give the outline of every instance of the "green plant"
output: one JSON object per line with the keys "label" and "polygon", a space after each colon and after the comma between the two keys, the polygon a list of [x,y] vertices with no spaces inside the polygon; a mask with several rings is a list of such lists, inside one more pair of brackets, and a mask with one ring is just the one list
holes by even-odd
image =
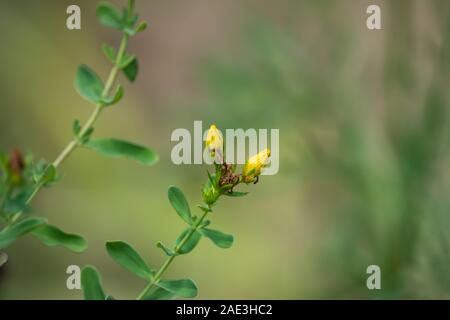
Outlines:
{"label": "green plant", "polygon": [[[79,235],[66,233],[55,226],[49,224],[45,218],[29,215],[29,205],[32,200],[41,189],[53,185],[58,179],[57,169],[66,158],[78,147],[86,147],[106,156],[131,158],[144,165],[152,165],[158,160],[158,156],[151,150],[136,144],[121,140],[113,139],[91,139],[94,129],[94,125],[103,110],[118,103],[124,95],[123,87],[118,85],[113,92],[113,87],[121,71],[132,83],[136,78],[138,71],[138,61],[136,56],[126,52],[129,38],[145,30],[147,22],[137,23],[138,16],[134,12],[135,0],[129,0],[127,7],[121,12],[109,3],[101,3],[97,9],[97,15],[100,21],[104,25],[121,31],[122,37],[117,53],[110,45],[103,44],[102,48],[106,57],[113,65],[105,84],[95,72],[86,65],[81,65],[78,69],[75,80],[75,87],[81,96],[95,105],[95,109],[83,126],[75,119],[73,126],[73,138],[51,164],[42,160],[35,163],[31,155],[24,156],[18,151],[14,151],[9,154],[0,152],[0,228],[0,249],[5,248],[21,236],[30,233],[49,246],[61,245],[75,252],[83,252],[87,247],[87,241]],[[0,253],[0,265],[4,264],[7,258],[6,254]]]}
{"label": "green plant", "polygon": [[[179,234],[172,247],[167,247],[161,242],[157,242],[157,247],[161,249],[167,257],[165,263],[157,270],[152,269],[136,251],[127,243],[123,241],[110,241],[106,243],[106,249],[111,258],[124,268],[149,282],[142,292],[138,295],[137,299],[142,300],[170,299],[178,296],[184,298],[194,298],[197,294],[197,287],[194,281],[190,279],[169,280],[163,279],[163,275],[176,257],[191,252],[203,237],[209,238],[214,244],[221,248],[230,248],[233,243],[233,236],[207,227],[212,223],[206,217],[213,212],[213,207],[221,196],[242,197],[248,193],[233,191],[240,183],[257,183],[262,170],[267,164],[271,152],[267,149],[247,160],[241,174],[236,173],[236,166],[227,164],[223,156],[223,139],[219,130],[212,124],[207,136],[206,145],[214,162],[215,173],[208,173],[208,179],[202,189],[203,204],[197,206],[201,211],[200,215],[193,215],[189,205],[182,191],[176,187],[171,186],[168,191],[169,201],[179,217],[189,226]],[[102,287],[100,275],[94,266],[85,266],[81,274],[81,282],[85,298],[96,300],[115,299],[111,296],[106,295]]]}

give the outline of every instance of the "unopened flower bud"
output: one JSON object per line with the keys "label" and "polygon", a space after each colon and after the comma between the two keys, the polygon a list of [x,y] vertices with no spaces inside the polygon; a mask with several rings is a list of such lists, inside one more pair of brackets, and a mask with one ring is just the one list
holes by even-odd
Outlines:
{"label": "unopened flower bud", "polygon": [[213,124],[212,126],[211,124],[209,131],[208,131],[205,144],[206,144],[206,147],[210,153],[211,157],[214,158],[216,163],[222,163],[223,161],[223,138],[222,134],[218,128]]}
{"label": "unopened flower bud", "polygon": [[268,161],[270,156],[270,149],[266,149],[248,159],[243,169],[242,175],[244,183],[249,183],[254,182],[257,177],[261,174],[262,169],[268,165]]}
{"label": "unopened flower bud", "polygon": [[209,205],[213,205],[216,202],[220,195],[220,191],[218,190],[217,186],[213,185],[209,180],[203,187],[202,192],[202,196],[205,203]]}
{"label": "unopened flower bud", "polygon": [[22,171],[24,170],[25,166],[25,165],[22,154],[19,150],[14,150],[10,153],[9,164],[9,168],[11,171],[11,183],[14,184],[18,184],[21,182],[22,178]]}

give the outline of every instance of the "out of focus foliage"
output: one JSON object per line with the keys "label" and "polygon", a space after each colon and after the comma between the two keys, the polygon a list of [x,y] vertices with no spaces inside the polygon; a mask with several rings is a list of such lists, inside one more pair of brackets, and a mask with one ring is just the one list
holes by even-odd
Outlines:
{"label": "out of focus foliage", "polygon": [[[54,192],[54,196],[39,198],[39,208],[60,225],[69,224],[90,239],[91,247],[83,257],[76,258],[63,252],[57,257],[24,241],[11,248],[16,254],[16,262],[9,260],[0,276],[0,297],[19,298],[27,287],[27,297],[59,298],[66,275],[62,272],[69,262],[81,265],[93,262],[101,271],[109,292],[123,292],[131,298],[142,284],[112,266],[102,244],[113,238],[128,239],[140,252],[146,251],[155,265],[162,263],[155,248],[149,252],[148,243],[173,239],[175,227],[181,227],[170,214],[165,195],[166,186],[173,184],[180,185],[188,198],[195,198],[205,170],[196,166],[176,166],[170,163],[170,133],[178,127],[191,129],[193,120],[216,121],[220,128],[280,128],[280,171],[248,195],[245,203],[224,201],[216,220],[226,230],[234,230],[236,242],[231,250],[219,252],[205,242],[199,244],[194,253],[169,270],[168,277],[184,277],[184,269],[189,269],[201,288],[200,298],[448,298],[450,290],[449,228],[450,224],[449,126],[450,4],[447,0],[412,0],[380,1],[383,30],[369,32],[365,26],[365,10],[372,1],[348,0],[214,1],[202,0],[191,2],[176,0],[170,2],[138,1],[142,16],[150,18],[152,31],[144,34],[138,50],[145,58],[140,65],[140,80],[134,87],[133,99],[124,100],[128,112],[112,111],[100,130],[113,133],[120,132],[142,143],[155,145],[162,156],[157,170],[147,170],[131,164],[124,171],[122,165],[80,151],[77,161],[67,163],[69,175]],[[49,112],[69,120],[80,114],[80,101],[74,93],[65,110],[42,93],[47,86],[55,86],[55,95],[70,96],[74,69],[81,59],[101,69],[99,49],[86,42],[97,43],[110,33],[96,28],[95,16],[83,16],[83,32],[69,33],[52,26],[64,25],[60,15],[66,8],[43,1],[0,1],[2,36],[9,49],[0,52],[3,62],[13,55],[18,64],[3,64],[2,72],[9,76],[0,81],[0,134],[2,146],[37,146],[45,154],[56,152],[67,137],[56,138],[68,125],[47,122]],[[381,266],[381,292],[366,289],[367,266],[372,264]],[[45,275],[45,283],[34,276],[18,253],[30,251],[35,254],[34,272]],[[59,202],[76,199],[64,219],[53,207]],[[30,62],[29,53],[46,58],[37,66]],[[81,298],[81,292],[66,291],[67,298]],[[95,3],[85,0],[81,8],[94,8]],[[50,270],[39,261],[54,259]],[[88,217],[92,223],[88,227],[78,222]],[[212,258],[221,266],[211,269]],[[51,77],[42,78],[43,72],[53,72]],[[18,117],[19,112],[29,115],[26,119]],[[23,94],[22,87],[29,88],[28,95]],[[152,228],[157,223],[168,228]]]}
{"label": "out of focus foliage", "polygon": [[[320,297],[375,298],[448,298],[450,294],[450,234],[449,170],[450,132],[449,112],[450,98],[448,93],[450,64],[450,5],[440,0],[426,6],[428,14],[437,18],[437,24],[433,30],[434,42],[418,28],[413,6],[403,0],[383,6],[385,29],[395,26],[396,31],[384,33],[384,51],[358,62],[357,44],[349,41],[347,28],[333,28],[334,45],[316,47],[314,42],[305,42],[285,30],[258,20],[247,28],[242,44],[243,53],[239,57],[215,59],[207,66],[205,75],[214,105],[229,111],[224,121],[231,126],[237,113],[244,124],[276,127],[282,126],[282,156],[297,151],[298,163],[290,162],[288,156],[283,166],[301,179],[298,192],[311,199],[310,213],[316,215],[324,222],[324,231],[313,240],[316,244],[315,265],[322,271],[321,288],[314,293]],[[382,290],[369,291],[366,286],[366,268],[373,264],[381,266]],[[371,37],[367,36],[366,45],[370,46]],[[327,11],[332,9],[327,6],[318,10]]]}

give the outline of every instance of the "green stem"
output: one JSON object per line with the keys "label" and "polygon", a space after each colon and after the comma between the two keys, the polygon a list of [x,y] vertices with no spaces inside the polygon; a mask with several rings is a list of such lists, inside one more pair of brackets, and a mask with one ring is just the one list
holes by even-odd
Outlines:
{"label": "green stem", "polygon": [[[102,98],[105,98],[109,95],[113,85],[117,78],[118,74],[120,70],[120,63],[125,53],[128,42],[128,35],[124,34],[121,41],[118,53],[116,59],[115,63],[107,79],[104,89],[102,93]],[[56,159],[53,163],[53,166],[58,167],[71,153],[79,145],[79,141],[77,137],[71,141]],[[97,104],[95,109],[87,121],[81,129],[79,135],[81,137],[92,127],[98,118],[103,108],[103,104]]]}
{"label": "green stem", "polygon": [[[79,146],[79,137],[83,137],[87,132],[95,123],[102,111],[104,106],[103,104],[99,103],[94,110],[86,122],[82,127],[78,136],[72,139],[59,155],[56,158],[52,164],[55,168],[59,167],[64,160]],[[120,64],[125,54],[128,43],[129,36],[125,33],[123,33],[119,49],[116,58],[115,63],[109,74],[104,88],[102,94],[102,98],[108,97],[120,71]],[[41,181],[36,184],[32,193],[26,201],[28,205],[32,200],[42,188],[45,184],[45,182]],[[132,16],[132,11],[134,7],[134,0],[129,0],[129,15]],[[22,214],[24,212],[17,212],[11,220],[11,223],[15,222]]]}
{"label": "green stem", "polygon": [[[74,138],[57,157],[55,161],[54,160],[53,165],[56,169],[78,146],[79,142],[78,138]],[[92,127],[99,116],[101,112],[103,106],[99,104],[99,106],[98,104],[89,118],[81,129],[79,135],[81,137]],[[103,95],[104,98],[107,95]]]}
{"label": "green stem", "polygon": [[132,16],[132,12],[134,11],[135,0],[129,0],[128,3],[128,8],[129,18],[133,17]]}
{"label": "green stem", "polygon": [[[148,293],[160,280],[162,276],[171,264],[175,257],[179,254],[181,249],[198,229],[207,215],[210,211],[205,211],[203,214],[191,230],[175,248],[174,251],[176,255],[170,256],[161,267],[155,275],[152,280],[144,289],[137,298],[137,300],[142,300]],[[210,206],[207,207],[211,209]]]}

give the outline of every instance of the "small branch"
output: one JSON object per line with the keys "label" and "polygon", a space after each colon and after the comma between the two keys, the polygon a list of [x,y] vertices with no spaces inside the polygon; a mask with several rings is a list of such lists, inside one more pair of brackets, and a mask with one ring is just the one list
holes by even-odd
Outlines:
{"label": "small branch", "polygon": [[[120,45],[114,65],[110,72],[101,96],[103,98],[108,97],[117,78],[120,70],[120,64],[125,54],[128,43],[129,36],[125,33],[123,34]],[[64,160],[79,146],[79,138],[77,137],[70,141],[60,154],[56,158],[52,164],[55,168],[59,167]],[[79,135],[81,138],[94,125],[100,115],[104,105],[100,103],[96,105],[95,109],[81,129]],[[34,197],[35,197],[45,184],[44,182],[40,181],[36,185],[32,193],[28,198],[26,202],[27,204],[31,202]],[[134,0],[129,0],[129,16],[131,16],[134,5]],[[15,222],[22,214],[24,212],[20,211],[13,216],[11,223]]]}
{"label": "small branch", "polygon": [[170,256],[165,262],[155,275],[152,280],[144,289],[137,298],[137,300],[142,300],[149,291],[158,283],[162,276],[171,264],[175,258],[180,252],[183,247],[191,237],[198,229],[210,211],[205,211],[201,217],[190,231],[183,239],[174,249],[176,255]]}

